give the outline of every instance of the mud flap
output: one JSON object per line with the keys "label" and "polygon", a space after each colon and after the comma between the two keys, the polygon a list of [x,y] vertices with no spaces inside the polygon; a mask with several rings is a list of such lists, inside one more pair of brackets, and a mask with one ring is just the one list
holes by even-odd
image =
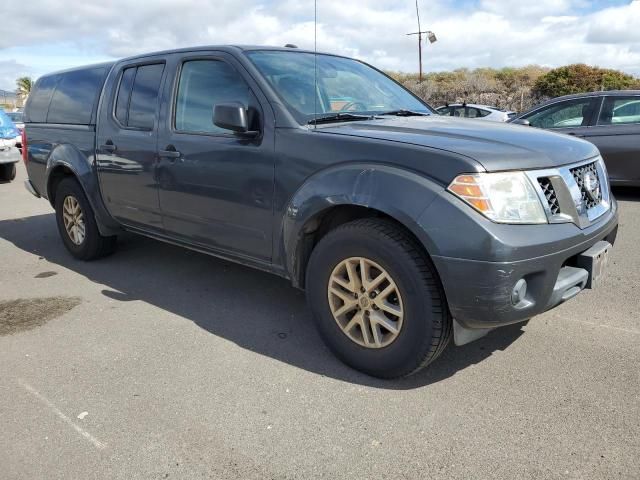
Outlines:
{"label": "mud flap", "polygon": [[457,346],[461,346],[472,342],[487,335],[493,328],[481,329],[469,329],[462,326],[457,320],[453,319],[453,323],[454,343]]}

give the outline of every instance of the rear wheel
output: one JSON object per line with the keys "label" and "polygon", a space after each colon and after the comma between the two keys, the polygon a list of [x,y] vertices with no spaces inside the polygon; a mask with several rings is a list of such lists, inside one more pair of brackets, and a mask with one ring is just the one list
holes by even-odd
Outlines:
{"label": "rear wheel", "polygon": [[451,336],[452,324],[446,304],[446,299],[436,272],[429,258],[419,247],[411,236],[398,225],[390,221],[378,219],[362,219],[341,226],[326,235],[313,250],[307,270],[306,286],[308,299],[321,335],[335,354],[347,364],[373,376],[391,378],[409,375],[416,372],[430,363],[444,350]]}
{"label": "rear wheel", "polygon": [[15,179],[16,175],[16,167],[15,163],[0,165],[0,180],[7,181],[11,181]]}
{"label": "rear wheel", "polygon": [[60,235],[67,250],[76,258],[83,260],[91,260],[105,256],[114,252],[117,236],[102,236],[99,231],[95,220],[93,211],[80,185],[74,178],[68,177],[61,181],[56,190],[55,202],[56,218]]}

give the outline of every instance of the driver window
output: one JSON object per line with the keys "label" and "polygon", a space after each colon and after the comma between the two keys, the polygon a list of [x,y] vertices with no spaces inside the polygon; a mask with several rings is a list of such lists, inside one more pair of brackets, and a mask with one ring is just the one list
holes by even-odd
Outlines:
{"label": "driver window", "polygon": [[229,131],[213,124],[213,110],[216,104],[228,102],[239,102],[246,106],[249,106],[250,96],[249,87],[235,69],[225,62],[217,60],[193,60],[184,62],[180,75],[175,110],[175,129],[182,132],[205,133],[229,133]]}
{"label": "driver window", "polygon": [[580,99],[570,100],[551,105],[540,110],[525,118],[530,122],[531,126],[547,129],[579,127],[589,125],[593,112],[594,98],[582,98]]}

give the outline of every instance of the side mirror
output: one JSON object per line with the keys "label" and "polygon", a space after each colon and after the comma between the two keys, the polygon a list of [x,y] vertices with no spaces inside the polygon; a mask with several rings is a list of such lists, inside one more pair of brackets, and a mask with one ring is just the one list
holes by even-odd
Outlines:
{"label": "side mirror", "polygon": [[528,120],[520,118],[516,119],[515,119],[509,123],[511,123],[517,125],[530,126],[530,122]]}
{"label": "side mirror", "polygon": [[257,136],[259,132],[249,130],[249,124],[246,107],[241,102],[229,102],[215,105],[213,115],[213,123],[220,128],[226,129],[243,136],[253,137]]}

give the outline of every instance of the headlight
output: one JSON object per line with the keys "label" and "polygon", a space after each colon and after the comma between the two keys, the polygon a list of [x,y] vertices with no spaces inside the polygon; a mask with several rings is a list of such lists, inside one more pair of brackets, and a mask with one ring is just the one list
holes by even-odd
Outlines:
{"label": "headlight", "polygon": [[546,215],[537,194],[526,175],[522,172],[499,172],[497,173],[481,173],[460,175],[453,180],[449,186],[448,190],[480,212],[492,221],[502,223],[534,224],[547,223]]}

